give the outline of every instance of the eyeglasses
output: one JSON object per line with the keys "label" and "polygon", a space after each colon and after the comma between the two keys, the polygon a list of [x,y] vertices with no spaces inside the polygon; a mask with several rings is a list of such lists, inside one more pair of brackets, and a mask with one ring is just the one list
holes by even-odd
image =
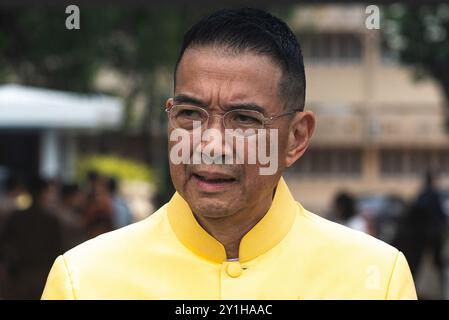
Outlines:
{"label": "eyeglasses", "polygon": [[[258,129],[264,129],[266,125],[279,118],[302,111],[299,108],[282,114],[266,117],[259,111],[244,109],[237,109],[231,110],[222,115],[212,115],[206,110],[200,107],[191,105],[176,104],[164,111],[168,112],[170,124],[175,128],[181,128],[187,130],[194,130],[194,122],[200,123],[202,129],[207,128],[208,122],[211,116],[221,117],[223,122],[223,128],[228,129],[237,130],[237,132],[242,131],[245,136],[256,134]],[[249,134],[245,134],[245,132],[249,132]]]}

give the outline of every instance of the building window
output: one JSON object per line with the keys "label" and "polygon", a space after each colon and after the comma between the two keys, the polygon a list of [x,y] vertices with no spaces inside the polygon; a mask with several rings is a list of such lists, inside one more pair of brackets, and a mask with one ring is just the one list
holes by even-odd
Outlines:
{"label": "building window", "polygon": [[380,153],[380,165],[381,175],[386,176],[398,176],[402,175],[409,176],[420,176],[430,169],[436,171],[441,174],[449,174],[449,150],[392,150],[382,150]]}
{"label": "building window", "polygon": [[382,150],[380,153],[380,157],[381,175],[394,175],[399,173],[404,170],[405,164],[405,159],[404,161],[405,156],[403,152],[398,150]]}
{"label": "building window", "polygon": [[313,33],[309,34],[303,34],[298,36],[301,46],[304,58],[307,62],[314,63],[332,64],[353,63],[360,63],[362,59],[362,40],[360,35],[349,33]]}
{"label": "building window", "polygon": [[316,148],[305,151],[307,152],[300,158],[295,166],[297,172],[302,175],[309,176],[357,176],[361,175],[362,164],[361,166],[362,158],[362,154],[361,150],[355,149],[320,149]]}

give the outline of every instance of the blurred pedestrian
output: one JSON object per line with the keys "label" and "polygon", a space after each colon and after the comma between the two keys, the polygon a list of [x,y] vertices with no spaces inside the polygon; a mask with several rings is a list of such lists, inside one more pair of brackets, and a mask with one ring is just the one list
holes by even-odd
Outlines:
{"label": "blurred pedestrian", "polygon": [[409,262],[412,274],[416,276],[422,261],[423,256],[427,252],[432,253],[432,261],[438,272],[443,289],[445,282],[445,269],[443,255],[443,248],[445,236],[446,222],[446,218],[442,208],[440,196],[435,184],[435,177],[430,171],[425,174],[423,186],[416,199],[412,201],[401,222],[398,231],[395,244],[399,249],[403,251]]}
{"label": "blurred pedestrian", "polygon": [[373,229],[369,219],[365,216],[357,212],[356,205],[354,197],[350,194],[344,191],[337,193],[334,199],[333,208],[334,221],[355,230],[361,231],[370,235],[374,235]]}
{"label": "blurred pedestrian", "polygon": [[133,218],[131,212],[127,203],[125,199],[121,197],[118,191],[118,181],[115,177],[110,177],[108,181],[108,188],[112,199],[113,211],[113,221],[114,229],[120,228],[130,224],[133,222]]}
{"label": "blurred pedestrian", "polygon": [[91,238],[95,237],[103,233],[108,232],[113,230],[113,206],[112,199],[107,187],[105,179],[96,172],[93,171],[88,173],[88,183],[87,190],[88,190],[86,207],[84,213],[84,224],[87,229],[88,237]]}
{"label": "blurred pedestrian", "polygon": [[63,251],[62,244],[60,222],[51,211],[56,195],[54,185],[50,182],[36,177],[31,183],[30,188],[33,202],[30,208],[24,211],[13,212],[7,220],[3,232],[0,236],[0,254],[6,267],[6,277],[3,290],[3,298],[10,299],[38,299],[45,284],[48,268],[52,266],[52,261]]}
{"label": "blurred pedestrian", "polygon": [[62,225],[63,242],[64,252],[79,244],[87,239],[85,228],[82,218],[82,214],[86,203],[86,197],[78,185],[73,183],[74,184],[64,184],[61,189],[61,201],[55,213],[60,220]]}
{"label": "blurred pedestrian", "polygon": [[12,212],[18,210],[20,206],[19,203],[19,198],[25,191],[25,185],[19,177],[15,175],[10,175],[5,183],[4,194],[0,195],[0,231],[2,228],[4,223]]}

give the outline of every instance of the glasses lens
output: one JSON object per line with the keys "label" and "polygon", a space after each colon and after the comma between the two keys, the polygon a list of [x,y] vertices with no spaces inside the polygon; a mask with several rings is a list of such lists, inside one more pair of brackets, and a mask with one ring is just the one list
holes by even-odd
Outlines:
{"label": "glasses lens", "polygon": [[263,114],[257,111],[249,110],[233,110],[226,114],[224,121],[226,128],[236,130],[240,129],[244,131],[249,129],[253,129],[255,131],[264,127],[264,118]]}
{"label": "glasses lens", "polygon": [[201,123],[201,127],[207,122],[208,116],[206,112],[202,109],[198,107],[193,106],[179,105],[175,105],[170,112],[170,119],[173,126],[177,128],[181,128],[187,130],[193,130],[195,124]]}

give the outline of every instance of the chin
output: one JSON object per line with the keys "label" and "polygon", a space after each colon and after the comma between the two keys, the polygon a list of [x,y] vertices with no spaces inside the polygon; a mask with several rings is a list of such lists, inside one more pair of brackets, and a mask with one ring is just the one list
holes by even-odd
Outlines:
{"label": "chin", "polygon": [[218,200],[214,199],[201,199],[199,203],[191,205],[192,211],[196,214],[206,218],[224,218],[233,215],[234,211],[229,205],[229,203],[224,203]]}

